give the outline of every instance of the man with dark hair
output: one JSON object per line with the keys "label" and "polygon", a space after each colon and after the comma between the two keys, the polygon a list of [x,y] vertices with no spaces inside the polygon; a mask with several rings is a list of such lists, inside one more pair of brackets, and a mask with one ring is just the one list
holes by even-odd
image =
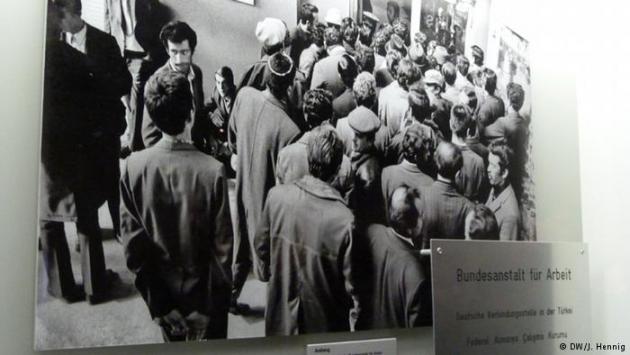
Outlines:
{"label": "man with dark hair", "polygon": [[[406,128],[403,136],[402,147],[402,161],[400,164],[387,167],[383,170],[381,178],[381,184],[384,201],[389,202],[392,192],[398,187],[404,184],[414,187],[425,187],[433,184],[434,179],[420,169],[425,166],[432,153],[429,149],[431,143],[426,142],[431,139],[427,132],[420,123],[415,122]],[[386,213],[389,209],[389,205],[386,203]]]}
{"label": "man with dark hair", "polygon": [[248,68],[242,76],[237,88],[237,92],[245,87],[250,86],[262,91],[266,89],[266,85],[270,75],[268,68],[268,61],[271,56],[283,50],[285,40],[288,36],[287,28],[285,24],[282,20],[275,18],[267,18],[257,23],[255,31],[256,38],[262,46],[262,57]]}
{"label": "man with dark hair", "polygon": [[279,185],[269,191],[260,223],[254,242],[258,262],[257,267],[262,280],[267,281],[267,305],[265,315],[266,335],[287,335],[350,330],[350,314],[358,315],[359,305],[356,295],[352,259],[354,242],[353,237],[354,217],[339,192],[330,185],[335,178],[343,160],[343,146],[332,127],[324,125],[313,129],[306,150],[310,174],[291,184]]}
{"label": "man with dark hair", "polygon": [[484,52],[478,45],[475,45],[471,46],[471,54],[473,59],[473,63],[471,67],[469,72],[472,74],[479,71],[483,71],[485,69],[484,62]]}
{"label": "man with dark hair", "polygon": [[395,50],[391,50],[386,53],[380,66],[376,66],[374,76],[375,76],[377,89],[379,90],[379,95],[381,89],[387,86],[396,81],[396,77],[399,63],[403,57],[399,51]]}
{"label": "man with dark hair", "polygon": [[523,105],[525,98],[525,93],[521,85],[516,83],[511,83],[507,85],[508,109],[507,115],[496,120],[496,122],[484,129],[483,134],[487,142],[495,141],[504,138],[514,153],[513,158],[510,162],[510,180],[518,198],[522,197],[523,185],[523,179],[526,173],[525,166],[527,159],[527,151],[529,143],[529,123],[519,112]]}
{"label": "man with dark hair", "polygon": [[128,268],[136,274],[136,286],[146,302],[152,318],[161,326],[165,341],[195,340],[227,337],[227,318],[231,286],[232,229],[229,210],[227,182],[223,165],[213,158],[200,152],[190,143],[189,136],[193,124],[190,112],[193,107],[193,98],[187,76],[177,71],[161,71],[152,76],[145,88],[145,105],[156,126],[162,133],[162,139],[151,147],[129,157],[121,182],[121,194],[123,202],[121,209],[122,229]]}
{"label": "man with dark hair", "polygon": [[475,204],[475,205],[468,214],[465,221],[465,240],[499,240],[499,227],[493,211],[485,205],[481,204]]}
{"label": "man with dark hair", "polygon": [[[195,32],[188,24],[178,21],[173,21],[164,26],[160,34],[160,39],[166,49],[169,56],[169,60],[166,64],[156,71],[154,75],[165,72],[179,72],[183,74],[188,78],[193,98],[193,124],[190,137],[197,148],[202,151],[209,152],[208,147],[210,143],[210,121],[204,113],[204,103],[203,80],[202,71],[197,65],[192,62],[197,43],[197,36]],[[156,127],[150,114],[146,114],[142,124],[142,133],[144,145],[149,147],[157,143],[162,138],[162,132]]]}
{"label": "man with dark hair", "polygon": [[436,181],[428,188],[423,191],[424,210],[423,220],[422,241],[413,242],[422,249],[429,249],[431,238],[464,239],[465,231],[465,219],[473,204],[456,190],[455,179],[458,172],[462,167],[463,163],[462,153],[457,146],[449,142],[441,142],[436,149],[435,158],[438,176]]}
{"label": "man with dark hair", "polygon": [[459,98],[460,90],[455,86],[457,78],[457,70],[454,64],[450,62],[446,62],[441,68],[441,72],[444,78],[445,86],[444,92],[442,94],[442,98],[447,99],[453,106],[459,102]]}
{"label": "man with dark hair", "polygon": [[365,46],[370,46],[372,43],[373,35],[378,24],[380,20],[374,14],[368,11],[363,11],[362,19],[360,27],[359,36],[359,41]]}
{"label": "man with dark hair", "polygon": [[345,117],[357,106],[352,89],[355,79],[358,74],[358,66],[353,57],[348,54],[343,54],[338,63],[338,73],[345,86],[344,92],[332,101],[333,109],[333,118],[336,119]]}
{"label": "man with dark hair", "polygon": [[442,94],[444,86],[444,79],[441,73],[434,69],[430,69],[425,74],[423,81],[433,109],[431,116],[431,120],[437,127],[441,135],[442,139],[450,141],[452,133],[450,127],[449,120],[450,122],[450,112],[452,107],[451,103],[443,98]]}
{"label": "man with dark hair", "polygon": [[462,54],[458,54],[456,58],[456,62],[457,76],[455,83],[455,87],[461,91],[462,90],[467,87],[471,87],[474,85],[467,78],[470,66],[470,63],[468,58]]}
{"label": "man with dark hair", "polygon": [[499,117],[503,117],[505,114],[505,108],[503,100],[496,95],[495,93],[497,86],[497,76],[495,72],[489,68],[485,68],[483,71],[485,97],[479,107],[479,111],[477,116],[479,125],[483,127],[486,127],[494,123]]}
{"label": "man with dark hair", "polygon": [[310,46],[303,50],[300,55],[298,71],[296,74],[297,79],[301,81],[304,88],[310,87],[314,64],[327,55],[325,46],[324,37],[325,26],[322,24],[318,24],[313,26],[310,33],[311,41]]}
{"label": "man with dark hair", "polygon": [[328,27],[325,31],[325,41],[327,49],[328,57],[322,59],[314,65],[312,79],[310,89],[323,88],[332,92],[334,98],[338,97],[345,89],[345,86],[338,73],[338,64],[346,50],[342,45],[342,39],[340,31],[335,27]]}
{"label": "man with dark hair", "polygon": [[230,67],[223,66],[214,74],[215,82],[215,86],[212,95],[211,100],[207,102],[205,108],[208,113],[210,120],[210,134],[212,138],[209,150],[210,154],[226,165],[227,175],[234,178],[234,172],[230,166],[230,159],[231,153],[227,141],[228,124],[236,94],[236,90],[233,73]]}
{"label": "man with dark hair", "polygon": [[277,164],[277,157],[280,149],[298,140],[301,133],[300,127],[289,114],[287,89],[293,81],[295,73],[295,67],[290,57],[280,52],[270,57],[268,61],[270,75],[265,92],[250,87],[242,88],[237,95],[229,124],[228,139],[236,164],[236,198],[238,225],[235,241],[234,283],[233,304],[235,304],[251,268],[254,255],[250,247],[254,239],[255,231],[260,219],[265,199],[269,190],[276,184],[274,168]]}
{"label": "man with dark hair", "polygon": [[300,66],[300,58],[302,51],[310,46],[312,42],[312,39],[310,35],[311,31],[314,26],[315,22],[314,16],[318,13],[318,9],[316,6],[309,3],[303,3],[298,9],[297,24],[296,28],[290,33],[291,42],[290,55],[296,66]]}
{"label": "man with dark hair", "polygon": [[469,200],[479,202],[485,199],[487,191],[487,182],[483,158],[478,155],[469,148],[466,142],[470,130],[473,123],[470,111],[466,106],[459,104],[454,106],[451,111],[450,126],[452,133],[452,137],[451,142],[461,150],[463,161],[463,165],[456,178],[456,184],[460,192]]}
{"label": "man with dark hair", "polygon": [[358,263],[362,266],[362,272],[365,276],[360,280],[365,282],[360,289],[361,315],[357,321],[357,329],[407,328],[431,325],[431,307],[430,282],[421,263],[420,255],[412,243],[420,234],[422,226],[422,203],[420,193],[416,189],[403,185],[394,190],[390,199],[388,199],[390,207],[388,217],[390,227],[378,224],[369,225],[366,234],[366,252],[357,256]]}
{"label": "man with dark hair", "polygon": [[490,144],[489,148],[488,165],[487,171],[490,184],[492,188],[486,204],[496,216],[499,227],[501,240],[519,240],[520,220],[520,213],[516,196],[509,179],[510,179],[511,167],[510,165],[513,160],[513,152],[505,140],[499,140]]}
{"label": "man with dark hair", "polygon": [[341,35],[342,33],[342,43],[347,53],[353,56],[355,55],[357,39],[359,35],[359,29],[357,25],[351,17],[347,17],[342,20]]}
{"label": "man with dark hair", "polygon": [[[307,158],[307,152],[306,148],[311,137],[311,130],[322,125],[328,125],[332,126],[332,95],[329,91],[321,89],[314,89],[306,92],[303,102],[303,111],[306,122],[309,127],[309,131],[304,133],[298,141],[287,146],[281,149],[278,155],[278,160],[276,168],[276,178],[278,184],[287,184],[296,181],[309,174],[309,168]],[[349,158],[344,155],[341,167],[338,175],[331,184],[343,194],[350,188],[351,180],[351,166]]]}
{"label": "man with dark hair", "polygon": [[359,44],[356,51],[355,56],[356,61],[359,67],[359,72],[364,72],[373,73],[375,66],[375,58],[374,51],[371,47]]}
{"label": "man with dark hair", "polygon": [[409,87],[416,82],[421,79],[422,75],[417,66],[409,59],[405,58],[401,60],[397,70],[396,80],[386,87],[382,89],[379,95],[379,99],[378,116],[382,123],[387,126],[390,137],[394,136],[399,132],[402,121],[409,107],[408,98]]}
{"label": "man with dark hair", "polygon": [[[77,0],[55,0],[49,2],[47,30],[46,72],[42,142],[42,160],[40,216],[42,251],[48,279],[48,291],[52,296],[64,298],[69,301],[77,301],[86,295],[89,303],[99,303],[107,299],[115,274],[105,268],[101,231],[98,220],[98,209],[106,200],[110,211],[115,235],[119,234],[119,175],[120,136],[125,132],[125,109],[120,99],[130,91],[131,78],[114,38],[84,22],[81,17],[81,2]],[[80,250],[84,294],[75,284],[63,222],[76,222]]]}

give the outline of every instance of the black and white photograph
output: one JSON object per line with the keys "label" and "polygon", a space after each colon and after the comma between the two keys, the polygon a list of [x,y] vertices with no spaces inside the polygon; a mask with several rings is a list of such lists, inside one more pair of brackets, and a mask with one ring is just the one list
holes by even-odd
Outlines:
{"label": "black and white photograph", "polygon": [[47,0],[39,188],[37,290],[35,310],[35,349],[41,350],[230,339],[433,326],[430,250],[431,239],[536,241],[536,211],[531,136],[531,101],[529,40],[491,15],[497,0],[249,0]]}

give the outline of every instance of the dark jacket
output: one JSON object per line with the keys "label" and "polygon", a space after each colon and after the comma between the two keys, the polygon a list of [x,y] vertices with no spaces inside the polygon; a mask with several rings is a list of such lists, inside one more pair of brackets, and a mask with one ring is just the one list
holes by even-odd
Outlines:
{"label": "dark jacket", "polygon": [[[191,132],[192,139],[196,147],[202,151],[206,151],[206,147],[210,139],[210,122],[207,116],[205,108],[203,86],[203,79],[201,69],[193,63],[190,68],[194,74],[192,81],[193,111],[194,122]],[[145,106],[144,115],[142,122],[142,136],[145,147],[149,147],[157,143],[162,138],[162,133],[157,127],[151,118],[149,113]],[[164,65],[153,74],[153,76],[158,75],[161,73],[174,71],[168,60]]]}
{"label": "dark jacket", "polygon": [[194,311],[208,315],[214,312],[226,312],[231,288],[232,230],[229,209],[227,182],[223,165],[213,158],[200,152],[190,144],[173,142],[163,139],[152,147],[133,154],[129,157],[121,181],[121,234],[124,241],[127,265],[136,275],[136,286],[146,302],[153,317],[159,317],[175,309],[185,315]]}
{"label": "dark jacket", "polygon": [[422,266],[419,253],[411,244],[397,236],[393,230],[382,225],[374,224],[367,229],[364,252],[357,256],[361,269],[362,274],[367,276],[362,279],[366,283],[359,286],[360,294],[361,313],[356,326],[358,330],[369,329],[396,328],[407,328],[431,324],[431,309],[430,282]]}
{"label": "dark jacket", "polygon": [[464,239],[465,221],[466,216],[473,206],[471,202],[460,194],[452,184],[439,180],[437,180],[429,187],[422,190],[422,199],[424,203],[423,214],[422,242],[418,241],[414,241],[414,245],[421,246],[422,249],[428,249],[430,245],[430,239],[436,238],[451,239]]}
{"label": "dark jacket", "polygon": [[40,218],[49,220],[70,221],[76,217],[75,202],[79,199],[84,206],[98,207],[104,202],[110,192],[109,186],[116,186],[118,179],[117,165],[120,146],[119,138],[126,128],[124,107],[119,99],[130,91],[131,79],[114,38],[86,24],[86,55],[65,43],[55,40],[49,40],[46,45],[41,165],[40,182],[41,189]]}
{"label": "dark jacket", "polygon": [[420,170],[416,164],[403,160],[400,164],[389,166],[382,170],[381,183],[383,198],[385,202],[385,210],[388,214],[389,206],[389,201],[394,190],[404,184],[412,188],[428,187],[433,184],[434,179]]}
{"label": "dark jacket", "polygon": [[266,318],[266,335],[285,335],[350,330],[349,313],[351,309],[358,310],[351,260],[353,248],[353,217],[340,194],[329,185],[311,176],[305,176],[296,183],[278,186],[270,190],[254,245],[260,262],[258,266],[263,280],[268,282]]}

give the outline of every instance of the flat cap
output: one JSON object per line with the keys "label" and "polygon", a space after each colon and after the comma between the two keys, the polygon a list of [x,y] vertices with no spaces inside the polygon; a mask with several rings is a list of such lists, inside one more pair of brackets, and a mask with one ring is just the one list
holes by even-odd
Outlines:
{"label": "flat cap", "polygon": [[443,86],[444,82],[444,78],[440,72],[434,69],[431,69],[427,71],[426,70],[425,75],[423,81],[428,84],[436,84],[440,86]]}
{"label": "flat cap", "polygon": [[363,11],[363,21],[367,21],[372,23],[375,24],[379,22],[379,19],[372,13],[368,11]]}
{"label": "flat cap", "polygon": [[285,40],[287,30],[285,24],[281,20],[274,18],[266,18],[262,21],[258,22],[256,27],[255,34],[259,42],[265,46],[270,47],[281,43]]}
{"label": "flat cap", "polygon": [[380,125],[380,121],[376,115],[369,109],[363,106],[359,106],[351,112],[348,116],[348,123],[351,128],[356,132],[365,134],[368,133],[375,132],[379,129]]}

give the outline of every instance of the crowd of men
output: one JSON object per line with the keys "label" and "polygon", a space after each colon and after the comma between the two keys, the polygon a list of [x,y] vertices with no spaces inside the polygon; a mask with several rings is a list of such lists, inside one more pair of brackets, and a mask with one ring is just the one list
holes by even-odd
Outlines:
{"label": "crowd of men", "polygon": [[[290,30],[280,19],[266,18],[258,23],[254,32],[263,49],[237,83],[227,65],[214,72],[215,90],[209,99],[203,95],[203,70],[192,61],[198,40],[196,32],[185,22],[172,21],[155,30],[144,29],[156,25],[150,14],[155,2],[118,0],[117,39],[83,22],[80,0],[49,0],[42,162],[41,241],[50,294],[73,302],[86,296],[90,304],[107,300],[108,287],[117,276],[105,267],[97,210],[106,200],[124,247],[128,268],[136,274],[136,286],[168,341],[227,337],[227,312],[245,313],[248,307],[237,301],[250,272],[267,284],[266,335],[274,335],[428,325],[432,323],[429,261],[420,255],[433,238],[524,240],[520,225],[530,121],[519,114],[526,94],[517,82],[498,89],[496,72],[485,66],[483,49],[474,45],[472,62],[462,53],[452,53],[421,35],[410,38],[408,20],[393,16],[383,25],[375,15],[365,11],[359,23],[332,10],[320,24],[317,7],[306,3],[299,8],[297,26]],[[77,222],[84,288],[74,283],[63,221]],[[235,178],[236,226],[231,222],[227,180]],[[127,116],[127,145],[119,145]],[[126,159],[121,173],[118,158]],[[505,91],[506,101],[496,94]]]}

